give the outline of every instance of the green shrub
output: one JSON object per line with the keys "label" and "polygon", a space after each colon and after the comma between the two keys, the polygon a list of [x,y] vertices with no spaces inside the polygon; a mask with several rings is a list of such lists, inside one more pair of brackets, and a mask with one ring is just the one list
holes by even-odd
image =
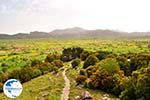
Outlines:
{"label": "green shrub", "polygon": [[[21,72],[20,74],[21,69],[15,69],[17,70],[12,70],[14,71],[10,72],[9,76],[10,80],[11,78],[18,79],[20,80],[20,76]],[[23,72],[22,74],[24,74]]]}
{"label": "green shrub", "polygon": [[125,75],[127,76],[131,75],[130,66],[130,64],[127,58],[123,57],[118,57],[117,60],[121,70],[123,70]]}
{"label": "green shrub", "polygon": [[61,60],[65,62],[71,61],[72,60],[76,58],[80,58],[80,55],[83,51],[83,49],[79,47],[75,47],[71,48],[67,48],[62,51],[62,53]]}
{"label": "green shrub", "polygon": [[106,70],[109,74],[113,74],[119,71],[120,69],[117,61],[115,60],[117,59],[111,58],[107,58],[103,60],[98,63],[97,64],[96,66],[100,67]]}
{"label": "green shrub", "polygon": [[111,75],[109,75],[107,71],[102,69],[97,70],[94,74],[92,74],[90,78],[92,83],[91,82],[92,87],[103,90],[109,92],[111,92],[114,86],[114,84],[113,79]]}
{"label": "green shrub", "polygon": [[148,68],[143,68],[139,70],[133,72],[131,77],[126,86],[124,91],[122,92],[120,96],[121,100],[128,100],[126,99],[135,100],[149,100],[150,96],[150,86],[149,88],[150,84],[150,67],[146,67]]}
{"label": "green shrub", "polygon": [[24,68],[22,68],[19,72],[19,80],[23,83],[29,81],[33,78],[34,75],[32,74],[34,74],[32,68],[28,67]]}
{"label": "green shrub", "polygon": [[83,51],[80,56],[80,57],[82,61],[86,60],[86,59],[91,53],[87,51]]}
{"label": "green shrub", "polygon": [[32,59],[31,66],[33,66],[38,65],[42,63],[40,60],[36,59],[34,59],[33,61]]}
{"label": "green shrub", "polygon": [[55,65],[58,69],[59,68],[63,67],[63,62],[60,60],[55,60],[51,63],[54,67]]}
{"label": "green shrub", "polygon": [[43,74],[53,71],[53,65],[50,63],[45,63],[47,62],[40,64],[38,67],[38,68],[42,73]]}
{"label": "green shrub", "polygon": [[48,54],[45,60],[45,62],[47,62],[51,63],[52,61],[60,59],[60,55],[54,54]]}
{"label": "green shrub", "polygon": [[82,75],[78,75],[75,80],[76,80],[77,84],[83,84],[87,78],[87,77]]}
{"label": "green shrub", "polygon": [[9,76],[8,77],[8,73],[1,73],[0,76],[0,82],[5,83],[3,82],[7,81]]}
{"label": "green shrub", "polygon": [[90,67],[86,68],[86,73],[87,77],[89,77],[93,74],[98,70],[98,67],[96,66],[88,66]]}
{"label": "green shrub", "polygon": [[100,60],[104,59],[110,54],[112,53],[105,51],[100,51],[95,54],[98,59]]}
{"label": "green shrub", "polygon": [[81,69],[79,73],[79,75],[82,75],[87,76],[86,73],[85,69]]}
{"label": "green shrub", "polygon": [[71,63],[73,68],[74,68],[80,65],[81,62],[79,58],[74,59]]}
{"label": "green shrub", "polygon": [[6,63],[2,63],[1,66],[3,67],[7,67],[10,66]]}
{"label": "green shrub", "polygon": [[33,69],[33,74],[32,78],[35,78],[43,74],[42,73],[39,69]]}
{"label": "green shrub", "polygon": [[94,65],[99,61],[97,57],[93,55],[89,55],[85,61],[83,67],[84,69],[91,65]]}
{"label": "green shrub", "polygon": [[7,67],[3,67],[2,70],[3,74],[4,73],[9,69]]}

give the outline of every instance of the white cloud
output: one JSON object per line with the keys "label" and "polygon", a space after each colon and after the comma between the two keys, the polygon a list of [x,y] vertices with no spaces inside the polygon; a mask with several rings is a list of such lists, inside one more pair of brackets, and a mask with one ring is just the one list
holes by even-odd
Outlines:
{"label": "white cloud", "polygon": [[[7,12],[8,17],[3,17],[3,20],[1,24],[0,22],[0,31],[7,32],[12,32],[26,31],[37,30],[50,31],[53,29],[58,28],[62,28],[75,26],[79,26],[84,28],[93,29],[97,28],[108,29],[114,29],[126,31],[149,31],[150,20],[150,16],[149,12],[150,6],[149,7],[150,1],[148,0],[10,0],[10,4],[9,2],[1,4],[0,5],[0,12]],[[0,18],[5,15],[1,14]],[[12,25],[15,24],[15,27],[10,25]],[[7,21],[11,19],[13,19],[11,21]]]}

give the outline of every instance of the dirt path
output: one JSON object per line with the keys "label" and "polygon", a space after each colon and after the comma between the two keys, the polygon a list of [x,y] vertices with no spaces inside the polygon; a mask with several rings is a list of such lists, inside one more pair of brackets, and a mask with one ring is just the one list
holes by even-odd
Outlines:
{"label": "dirt path", "polygon": [[62,73],[63,76],[65,81],[65,87],[63,89],[61,97],[61,100],[68,100],[69,99],[70,87],[70,80],[67,78],[66,73],[66,69],[67,71],[66,67]]}

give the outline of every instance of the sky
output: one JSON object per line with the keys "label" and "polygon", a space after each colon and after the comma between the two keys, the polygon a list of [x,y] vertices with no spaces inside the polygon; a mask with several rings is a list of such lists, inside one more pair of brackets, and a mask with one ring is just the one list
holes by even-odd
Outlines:
{"label": "sky", "polygon": [[14,34],[20,32],[24,33],[28,33],[32,31],[42,31],[49,32],[55,29],[61,29],[73,27],[81,27],[87,29],[107,29],[123,31],[130,32],[136,31],[140,31],[144,32],[146,31],[150,31],[150,8],[149,3],[150,5],[150,0],[0,0],[0,33]]}

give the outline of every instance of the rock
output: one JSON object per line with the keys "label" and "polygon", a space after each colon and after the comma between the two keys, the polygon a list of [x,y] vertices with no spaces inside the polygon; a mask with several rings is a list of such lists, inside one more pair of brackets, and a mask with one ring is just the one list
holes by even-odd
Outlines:
{"label": "rock", "polygon": [[75,99],[76,100],[81,100],[81,97],[80,96],[76,96]]}
{"label": "rock", "polygon": [[91,100],[92,98],[91,94],[87,91],[83,91],[85,92],[82,92],[81,96],[81,100]]}
{"label": "rock", "polygon": [[48,96],[49,94],[49,92],[44,92],[42,95],[42,97]]}
{"label": "rock", "polygon": [[110,94],[104,94],[103,96],[103,100],[110,100],[109,95]]}

